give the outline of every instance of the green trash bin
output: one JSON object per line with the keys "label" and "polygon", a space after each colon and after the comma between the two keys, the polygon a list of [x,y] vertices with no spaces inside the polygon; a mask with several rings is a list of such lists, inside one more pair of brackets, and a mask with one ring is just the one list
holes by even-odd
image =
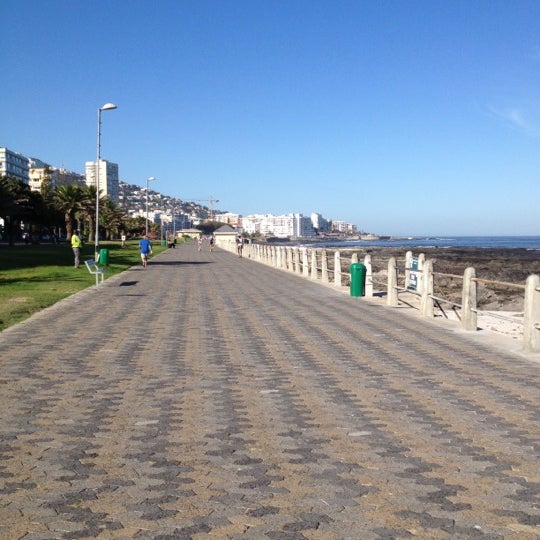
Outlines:
{"label": "green trash bin", "polygon": [[162,239],[161,242],[161,246],[166,246],[167,244],[166,245],[166,240]]}
{"label": "green trash bin", "polygon": [[361,296],[365,296],[366,267],[365,265],[358,263],[354,263],[350,265],[350,296],[357,297]]}
{"label": "green trash bin", "polygon": [[100,249],[99,254],[99,264],[103,265],[105,266],[109,264],[109,250],[107,249]]}

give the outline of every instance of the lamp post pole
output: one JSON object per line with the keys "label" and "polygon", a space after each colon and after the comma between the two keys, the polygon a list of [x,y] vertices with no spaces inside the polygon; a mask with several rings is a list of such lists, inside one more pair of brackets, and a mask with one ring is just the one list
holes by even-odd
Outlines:
{"label": "lamp post pole", "polygon": [[95,225],[95,260],[97,264],[98,258],[99,236],[99,196],[100,188],[99,184],[100,162],[101,133],[101,111],[115,109],[118,107],[111,103],[107,103],[98,109],[97,143],[97,157],[95,173],[96,183],[96,202]]}
{"label": "lamp post pole", "polygon": [[149,186],[149,182],[152,181],[157,180],[153,177],[149,177],[147,178],[146,187],[146,222],[145,233],[147,237],[148,235],[148,208],[148,196]]}

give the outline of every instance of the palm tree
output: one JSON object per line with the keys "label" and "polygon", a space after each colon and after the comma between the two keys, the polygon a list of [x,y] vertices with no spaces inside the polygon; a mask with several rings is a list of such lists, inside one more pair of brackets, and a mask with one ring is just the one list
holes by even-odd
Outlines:
{"label": "palm tree", "polygon": [[42,204],[39,208],[41,212],[39,219],[39,223],[44,226],[50,233],[54,231],[55,235],[64,220],[63,212],[59,211],[55,204],[54,196],[55,190],[52,180],[52,174],[51,169],[48,165],[45,169],[39,192],[42,199]]}
{"label": "palm tree", "polygon": [[[80,214],[88,223],[88,238],[94,238],[95,234],[95,225],[96,203],[96,187],[92,185],[81,187],[82,194],[82,198],[80,206]],[[102,199],[100,195],[100,208]]]}
{"label": "palm tree", "polygon": [[105,228],[105,236],[107,239],[111,239],[114,233],[118,235],[119,231],[123,226],[126,216],[125,212],[115,203],[108,197],[104,197],[103,201],[100,207],[101,209],[100,217],[102,226]]}
{"label": "palm tree", "polygon": [[31,191],[28,185],[21,181],[10,177],[5,176],[0,178],[0,216],[4,221],[4,234],[8,239],[10,247],[14,244],[15,236],[20,232],[20,228],[19,224],[23,221],[29,221],[32,217],[34,213],[34,205],[37,204],[36,197],[32,197]]}
{"label": "palm tree", "polygon": [[68,240],[71,238],[73,230],[73,225],[75,222],[77,214],[81,209],[81,204],[83,197],[81,187],[72,184],[58,186],[54,189],[53,198],[55,207],[64,214],[67,238]]}
{"label": "palm tree", "polygon": [[131,236],[140,236],[145,233],[146,219],[142,216],[135,217],[127,217],[123,222],[123,226],[127,234]]}

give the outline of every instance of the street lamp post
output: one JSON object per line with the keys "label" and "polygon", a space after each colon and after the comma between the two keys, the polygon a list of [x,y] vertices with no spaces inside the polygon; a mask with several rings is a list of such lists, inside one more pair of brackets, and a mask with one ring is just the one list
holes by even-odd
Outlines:
{"label": "street lamp post", "polygon": [[157,180],[153,177],[149,177],[147,178],[146,187],[146,222],[145,233],[147,237],[148,235],[148,196],[149,186],[149,182],[152,181]]}
{"label": "street lamp post", "polygon": [[101,132],[101,111],[115,109],[118,107],[112,103],[107,103],[98,109],[97,143],[97,158],[95,174],[96,182],[96,204],[95,227],[95,260],[97,264],[98,258],[99,234],[99,193],[100,189],[99,182],[100,160]]}

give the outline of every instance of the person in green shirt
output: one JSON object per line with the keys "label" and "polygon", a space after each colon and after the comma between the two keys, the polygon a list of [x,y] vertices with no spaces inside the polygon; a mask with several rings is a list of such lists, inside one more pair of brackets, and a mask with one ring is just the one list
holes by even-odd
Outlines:
{"label": "person in green shirt", "polygon": [[80,253],[83,243],[80,237],[80,230],[75,230],[71,237],[71,244],[74,255],[74,267],[79,269],[80,263]]}

